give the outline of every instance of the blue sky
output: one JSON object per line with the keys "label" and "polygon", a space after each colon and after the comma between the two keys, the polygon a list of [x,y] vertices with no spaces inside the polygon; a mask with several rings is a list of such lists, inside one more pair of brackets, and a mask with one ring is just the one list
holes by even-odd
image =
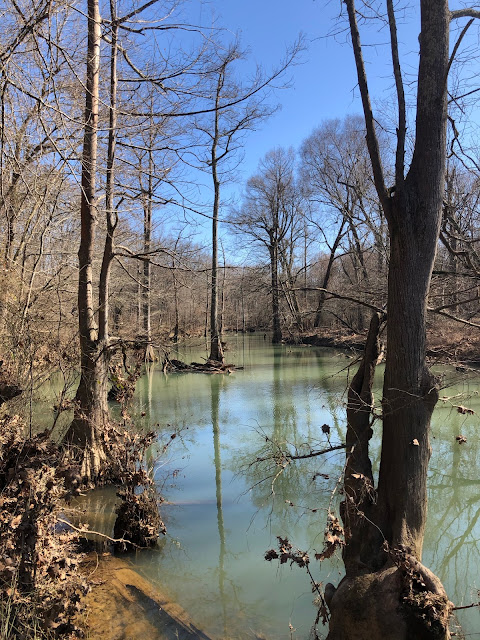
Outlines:
{"label": "blue sky", "polygon": [[302,64],[295,65],[285,76],[291,80],[290,88],[276,91],[271,103],[279,102],[282,108],[266,122],[262,123],[259,130],[248,135],[245,146],[245,158],[242,168],[245,179],[254,172],[261,157],[275,146],[298,147],[302,140],[325,118],[342,117],[348,113],[358,111],[359,106],[353,91],[356,81],[352,54],[348,46],[337,45],[332,38],[325,37],[334,24],[333,20],[341,2],[326,3],[322,0],[275,0],[210,0],[198,12],[205,21],[212,12],[218,16],[218,23],[230,30],[233,34],[240,33],[242,45],[250,50],[250,59],[261,64],[267,72],[276,66],[283,57],[287,48],[303,33],[309,48],[300,57]]}
{"label": "blue sky", "polygon": [[[255,131],[246,136],[244,142],[244,158],[239,168],[237,184],[223,187],[224,201],[241,192],[246,179],[256,171],[259,160],[271,149],[278,146],[299,148],[303,140],[325,119],[342,118],[349,114],[362,113],[357,84],[355,66],[345,15],[339,20],[339,15],[345,4],[340,0],[207,0],[190,0],[188,10],[191,21],[208,26],[214,18],[217,25],[226,28],[226,37],[231,31],[231,40],[238,32],[243,47],[249,49],[251,64],[260,63],[267,72],[275,67],[283,57],[287,48],[303,33],[308,48],[301,56],[301,63],[291,68],[287,74],[291,87],[276,91],[271,102],[281,104],[281,109]],[[361,25],[361,33],[374,111],[395,130],[396,112],[388,28],[375,20],[368,29]],[[413,107],[415,98],[414,92],[418,60],[418,39],[420,24],[416,1],[411,3],[413,7],[401,9],[397,6],[397,21],[402,68],[406,90],[412,91],[408,101]],[[474,26],[469,37],[478,49],[478,26]],[[459,0],[452,0],[450,8],[457,8],[461,4]],[[457,36],[452,33],[452,46]],[[465,19],[453,31],[463,26]],[[208,230],[204,237],[208,243]]]}
{"label": "blue sky", "polygon": [[[197,3],[197,20],[208,23],[212,14],[218,16],[218,23],[231,31],[233,36],[236,32],[240,33],[242,44],[250,50],[250,59],[261,64],[267,71],[275,66],[282,58],[287,47],[293,43],[300,33],[304,34],[308,48],[300,57],[302,63],[293,67],[287,75],[291,80],[290,88],[278,91],[272,101],[280,103],[283,107],[256,131],[248,136],[245,143],[245,158],[242,167],[244,180],[254,172],[261,157],[275,146],[298,148],[304,138],[325,119],[338,118],[361,111],[353,55],[347,34],[329,35],[339,27],[338,16],[343,3],[339,0],[242,0],[210,0],[202,5]],[[391,85],[390,60],[383,47],[369,47],[372,95],[382,98]],[[406,48],[416,42],[419,28],[414,21],[405,32],[404,41]],[[376,30],[371,37],[371,42],[387,42],[387,34]]]}
{"label": "blue sky", "polygon": [[[225,39],[240,34],[242,47],[249,50],[250,65],[261,64],[266,73],[278,66],[288,49],[302,33],[307,47],[296,64],[286,74],[290,87],[275,92],[271,99],[272,104],[280,104],[281,108],[268,120],[259,124],[258,130],[247,134],[244,140],[244,158],[237,172],[237,183],[222,186],[222,216],[227,213],[232,198],[239,198],[246,180],[256,171],[260,159],[270,150],[278,146],[299,148],[303,140],[325,119],[342,118],[349,114],[361,113],[354,60],[348,33],[344,30],[335,36],[331,34],[346,27],[346,16],[339,22],[338,17],[344,3],[339,0],[225,0],[189,0],[188,17],[194,23],[208,25],[214,20],[217,25],[226,29]],[[368,46],[371,95],[383,99],[389,95],[392,87],[391,62],[388,49],[380,46]],[[409,21],[403,45],[411,51],[416,47],[419,28],[414,21]],[[386,30],[379,32],[377,24],[370,36],[369,44],[388,43]],[[208,246],[210,234],[208,219],[201,218],[197,221],[204,230],[199,236]],[[208,198],[212,196],[209,176],[196,176],[196,180],[205,182],[207,186],[201,196]],[[227,231],[225,225],[221,225],[222,235]]]}

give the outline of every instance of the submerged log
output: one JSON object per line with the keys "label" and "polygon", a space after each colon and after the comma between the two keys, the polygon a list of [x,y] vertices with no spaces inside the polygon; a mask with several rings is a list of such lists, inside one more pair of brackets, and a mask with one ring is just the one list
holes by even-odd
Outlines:
{"label": "submerged log", "polygon": [[88,639],[93,640],[116,640],[123,638],[158,640],[214,640],[195,625],[184,610],[177,604],[173,602],[162,592],[153,588],[151,584],[135,571],[128,562],[111,556],[102,557],[96,571],[97,559],[93,556],[84,567],[85,573],[90,574],[94,571],[91,581],[92,589],[86,598],[88,617]]}

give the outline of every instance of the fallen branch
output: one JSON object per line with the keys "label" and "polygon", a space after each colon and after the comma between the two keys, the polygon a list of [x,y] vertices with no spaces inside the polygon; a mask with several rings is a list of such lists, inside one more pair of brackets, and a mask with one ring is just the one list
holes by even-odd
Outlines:
{"label": "fallen branch", "polygon": [[113,543],[118,544],[123,543],[127,543],[131,544],[134,548],[143,548],[131,541],[123,537],[118,539],[109,536],[100,532],[87,529],[79,528],[75,526],[70,522],[61,518],[57,518],[57,521],[62,524],[65,524],[78,533],[83,535],[88,534],[93,534],[101,537]]}
{"label": "fallen branch", "polygon": [[458,317],[454,315],[441,310],[430,307],[426,307],[428,312],[443,316],[462,324],[476,328],[480,329],[480,324],[475,323]]}
{"label": "fallen branch", "polygon": [[454,607],[453,607],[452,611],[456,611],[461,610],[468,609],[480,606],[480,602],[476,602],[478,603],[473,603],[469,605]]}
{"label": "fallen branch", "polygon": [[233,364],[223,364],[222,362],[214,361],[209,359],[202,363],[192,362],[188,364],[178,360],[169,358],[167,354],[162,365],[163,373],[174,372],[190,372],[216,374],[219,373],[227,373],[229,374],[236,370],[243,369],[243,367],[237,367]]}

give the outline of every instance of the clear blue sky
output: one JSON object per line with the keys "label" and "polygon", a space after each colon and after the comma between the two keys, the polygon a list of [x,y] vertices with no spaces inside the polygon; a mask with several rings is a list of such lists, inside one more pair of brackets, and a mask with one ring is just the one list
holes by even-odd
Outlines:
{"label": "clear blue sky", "polygon": [[[249,49],[251,61],[262,65],[266,72],[278,65],[286,50],[302,33],[309,48],[300,56],[302,63],[291,68],[287,75],[291,82],[290,88],[277,91],[271,102],[281,104],[281,109],[266,122],[260,124],[258,130],[247,135],[245,139],[244,160],[240,167],[238,184],[222,189],[225,197],[241,192],[246,179],[255,172],[259,161],[268,151],[277,146],[298,148],[303,140],[324,120],[362,112],[360,102],[354,61],[349,34],[341,28],[346,26],[346,18],[337,19],[345,4],[340,0],[203,0],[190,0],[188,12],[193,22],[207,26],[215,18],[216,24],[231,32],[232,38],[238,33],[243,47]],[[374,110],[388,120],[394,132],[396,116],[388,28],[376,20],[368,30],[362,25],[361,34]],[[407,99],[413,107],[415,98],[414,91],[418,60],[418,38],[420,27],[417,0],[411,6],[397,12],[400,50],[405,86],[413,92]],[[478,49],[478,27],[474,27],[469,35]],[[452,0],[451,8],[458,8],[461,0]],[[462,28],[465,20],[454,28]],[[453,32],[452,45],[457,38]]]}
{"label": "clear blue sky", "polygon": [[[255,173],[259,161],[268,151],[278,146],[299,148],[303,140],[325,119],[342,118],[349,114],[361,113],[355,66],[349,35],[345,30],[336,36],[331,35],[341,26],[346,27],[346,15],[339,23],[338,19],[343,3],[339,0],[237,0],[190,0],[187,10],[188,19],[197,24],[208,25],[215,21],[216,26],[226,29],[225,40],[230,33],[232,39],[239,33],[242,47],[249,50],[251,65],[260,64],[266,73],[278,66],[288,49],[302,33],[307,47],[299,58],[299,62],[286,73],[290,87],[276,91],[271,100],[272,104],[280,104],[281,108],[268,120],[259,124],[258,130],[247,134],[244,140],[244,158],[237,173],[237,184],[222,185],[222,216],[226,214],[232,197],[238,198],[248,177]],[[387,57],[384,47],[368,47],[371,73],[371,93],[381,98],[385,91],[389,93],[392,86],[391,71],[391,59]],[[208,246],[210,235],[210,226],[207,219],[199,217],[200,237]],[[376,28],[370,36],[370,43],[388,42],[387,33]],[[206,190],[202,189],[202,198],[211,199],[211,179],[197,175],[194,179],[207,185]],[[416,46],[419,26],[409,26],[408,34],[415,33],[414,42]],[[221,225],[221,234],[227,231],[225,225]]]}
{"label": "clear blue sky", "polygon": [[356,83],[355,70],[351,49],[325,37],[334,25],[334,18],[340,7],[340,1],[328,2],[322,0],[211,0],[198,9],[199,19],[208,23],[212,13],[218,17],[218,23],[233,33],[240,33],[242,45],[250,50],[250,59],[261,64],[266,72],[275,67],[284,56],[286,48],[296,40],[300,33],[304,34],[309,49],[300,56],[301,64],[294,66],[285,76],[291,80],[290,88],[278,91],[271,101],[281,103],[282,109],[262,124],[259,130],[248,135],[245,150],[245,160],[242,167],[245,179],[254,172],[261,157],[275,146],[293,146],[297,148],[303,139],[325,118],[340,117],[360,109],[353,89]]}
{"label": "clear blue sky", "polygon": [[[298,148],[304,138],[325,119],[343,117],[348,114],[361,112],[354,61],[349,39],[345,32],[336,36],[328,35],[339,28],[338,16],[343,4],[340,0],[209,0],[202,5],[198,3],[194,11],[199,22],[209,23],[212,15],[217,16],[218,24],[241,36],[242,44],[250,50],[251,60],[262,64],[266,71],[274,67],[282,58],[288,45],[293,43],[300,33],[304,34],[308,48],[300,58],[303,63],[293,67],[287,75],[291,80],[291,88],[276,92],[276,99],[283,107],[246,140],[245,159],[242,167],[244,180],[254,172],[261,157],[275,146]],[[372,95],[382,100],[391,85],[391,62],[384,47],[370,47],[368,51],[372,73],[370,79]],[[414,49],[419,31],[418,20],[408,24],[405,46]],[[380,43],[387,42],[387,32],[377,30],[370,35],[370,42]]]}

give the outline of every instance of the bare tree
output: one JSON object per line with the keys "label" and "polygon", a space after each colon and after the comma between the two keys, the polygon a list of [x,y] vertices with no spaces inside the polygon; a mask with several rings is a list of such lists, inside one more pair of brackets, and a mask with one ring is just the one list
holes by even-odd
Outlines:
{"label": "bare tree", "polygon": [[277,70],[267,76],[258,71],[252,82],[248,84],[241,83],[234,75],[234,64],[245,57],[238,42],[238,40],[225,48],[219,48],[207,74],[212,85],[210,98],[213,103],[212,113],[196,119],[196,127],[207,141],[208,157],[203,162],[209,167],[212,177],[214,195],[212,211],[212,260],[210,322],[210,360],[223,362],[223,355],[219,325],[218,300],[219,291],[218,280],[218,237],[219,215],[221,204],[221,183],[227,181],[238,164],[241,156],[241,143],[247,131],[251,130],[274,111],[276,107],[269,107],[266,103],[266,92],[273,81],[278,79],[294,61],[301,47],[301,42],[297,42],[287,53],[286,57]]}
{"label": "bare tree", "polygon": [[[372,202],[372,188],[367,147],[365,143],[365,128],[363,120],[357,116],[351,116],[342,121],[336,120],[326,121],[311,134],[302,144],[300,152],[300,173],[304,190],[311,205],[310,224],[320,237],[320,241],[326,244],[329,254],[324,273],[315,316],[314,327],[319,327],[335,260],[341,255],[350,257],[352,268],[352,286],[357,294],[366,283],[368,276],[365,257],[370,245],[369,231],[376,229],[375,201]],[[346,264],[343,258],[342,265]]]}
{"label": "bare tree", "polygon": [[102,438],[102,430],[108,419],[107,393],[108,373],[105,360],[100,353],[105,345],[98,340],[98,330],[95,318],[93,280],[94,236],[97,217],[96,173],[97,169],[99,90],[101,29],[101,22],[98,0],[88,0],[88,30],[85,119],[82,164],[81,201],[81,237],[78,255],[79,262],[78,303],[81,362],[81,376],[75,399],[75,413],[73,421],[66,435],[66,442],[80,449],[82,464],[82,475],[89,479],[98,476],[106,459]]}
{"label": "bare tree", "polygon": [[293,224],[296,208],[291,208],[291,201],[294,190],[294,176],[293,171],[294,153],[292,149],[287,150],[278,148],[266,154],[259,164],[259,172],[248,180],[245,194],[241,208],[232,215],[232,221],[237,229],[251,237],[253,241],[267,249],[270,263],[273,334],[272,339],[273,344],[281,343],[282,333],[280,313],[280,290],[279,273],[281,244],[286,239]]}
{"label": "bare tree", "polygon": [[[346,465],[342,513],[345,529],[344,559],[346,576],[337,590],[329,589],[328,599],[331,612],[329,640],[391,638],[449,638],[448,623],[451,605],[439,580],[420,563],[427,510],[427,472],[431,449],[429,441],[430,419],[438,397],[436,382],[425,363],[427,298],[440,230],[445,179],[447,104],[447,79],[449,68],[449,32],[451,20],[468,15],[479,17],[480,12],[466,9],[451,12],[446,0],[420,0],[421,24],[414,149],[409,168],[405,168],[406,105],[397,39],[397,28],[393,0],[386,2],[398,111],[397,138],[395,162],[395,188],[387,188],[370,99],[359,30],[359,15],[354,0],[346,0],[348,18],[367,132],[366,136],[376,190],[389,226],[390,252],[388,283],[388,347],[384,379],[382,407],[383,429],[380,467],[376,492],[368,450],[368,441],[372,434],[370,424],[373,372],[378,353],[377,344],[380,317],[374,317],[363,362],[351,385],[349,397]],[[427,602],[435,602],[434,615],[426,616]],[[422,586],[417,585],[414,575],[420,576]],[[411,596],[401,598],[407,587]]]}

